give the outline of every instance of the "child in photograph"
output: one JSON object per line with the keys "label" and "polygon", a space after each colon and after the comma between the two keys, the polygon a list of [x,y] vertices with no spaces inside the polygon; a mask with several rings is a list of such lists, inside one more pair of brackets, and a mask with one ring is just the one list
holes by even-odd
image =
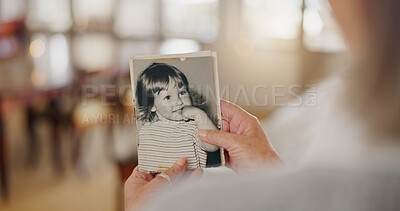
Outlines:
{"label": "child in photograph", "polygon": [[188,169],[203,168],[206,166],[207,155],[206,151],[215,152],[219,147],[208,144],[199,140],[197,133],[197,129],[217,129],[216,127],[203,110],[192,106],[195,96],[190,95],[188,81],[185,75],[175,67],[164,63],[153,63],[140,74],[137,81],[136,96],[139,105],[137,115],[138,121],[142,123],[139,132],[138,154],[139,166],[140,170],[144,172],[160,172],[171,166],[175,161],[181,157],[186,157],[188,161]]}

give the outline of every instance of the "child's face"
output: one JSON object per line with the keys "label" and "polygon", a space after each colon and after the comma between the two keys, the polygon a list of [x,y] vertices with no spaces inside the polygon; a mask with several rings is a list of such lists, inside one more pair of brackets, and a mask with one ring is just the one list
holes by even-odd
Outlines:
{"label": "child's face", "polygon": [[165,118],[165,119],[178,121],[184,119],[183,114],[182,116],[182,111],[185,106],[191,106],[191,101],[190,96],[185,86],[179,88],[177,84],[174,80],[170,79],[170,82],[167,89],[159,92],[159,94],[154,94],[154,105],[152,109],[153,113],[155,111],[159,118]]}

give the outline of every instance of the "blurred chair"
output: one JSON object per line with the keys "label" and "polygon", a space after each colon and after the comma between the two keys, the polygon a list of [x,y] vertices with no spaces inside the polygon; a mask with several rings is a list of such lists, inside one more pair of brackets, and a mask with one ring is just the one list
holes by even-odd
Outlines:
{"label": "blurred chair", "polygon": [[[111,123],[117,100],[115,90],[115,80],[117,72],[114,67],[116,46],[112,35],[108,33],[94,32],[83,32],[75,34],[73,41],[73,60],[76,71],[76,76],[74,84],[74,107],[72,115],[73,137],[72,159],[78,173],[82,175],[86,174],[88,170],[83,161],[82,147],[83,135],[88,129],[100,125],[107,125],[107,142],[111,143],[113,126]],[[109,146],[107,150],[111,150]],[[111,151],[107,153],[111,155]]]}
{"label": "blurred chair", "polygon": [[[68,112],[65,107],[65,99],[68,95],[70,90],[70,86],[67,86],[53,89],[47,91],[39,92],[37,96],[33,96],[26,104],[25,112],[26,114],[26,126],[29,137],[28,149],[29,149],[26,162],[27,168],[36,168],[38,164],[38,158],[40,154],[39,143],[39,137],[37,133],[37,129],[35,126],[40,120],[44,120],[48,122],[49,126],[51,144],[52,162],[53,167],[56,173],[62,173],[64,169],[64,165],[61,147],[62,143],[61,143],[64,130],[64,125],[69,125],[70,119]],[[34,103],[39,101],[41,104]]]}
{"label": "blurred chair", "polygon": [[26,105],[26,125],[29,135],[29,150],[27,160],[27,166],[31,168],[36,167],[39,154],[38,141],[35,126],[39,119],[44,119],[50,122],[52,158],[54,168],[56,172],[61,173],[63,169],[63,165],[61,149],[61,139],[62,125],[69,121],[68,113],[72,111],[66,111],[68,106],[64,99],[67,98],[72,86],[74,74],[69,53],[70,51],[70,39],[68,34],[49,32],[37,32],[31,34],[29,45],[29,55],[25,62],[29,64],[29,82],[32,86],[30,91],[27,92],[27,96],[31,98]]}

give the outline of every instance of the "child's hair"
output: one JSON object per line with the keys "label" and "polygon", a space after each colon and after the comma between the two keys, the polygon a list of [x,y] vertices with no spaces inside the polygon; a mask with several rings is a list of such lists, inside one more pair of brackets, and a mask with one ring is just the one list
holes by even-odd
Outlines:
{"label": "child's hair", "polygon": [[196,96],[193,99],[191,91],[189,93],[189,86],[188,81],[186,77],[180,70],[173,66],[163,63],[153,63],[142,72],[139,76],[137,81],[136,92],[136,96],[139,106],[137,115],[137,119],[145,122],[149,122],[156,121],[157,117],[156,113],[151,111],[154,104],[154,94],[159,94],[159,91],[166,90],[171,80],[175,81],[179,88],[185,86],[190,96],[192,103],[194,103],[193,100],[195,98],[196,103],[198,103],[200,97]]}

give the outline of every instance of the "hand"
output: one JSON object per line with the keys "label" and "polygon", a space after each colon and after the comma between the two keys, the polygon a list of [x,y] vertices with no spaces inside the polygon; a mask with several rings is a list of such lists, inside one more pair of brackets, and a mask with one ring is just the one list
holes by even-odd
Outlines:
{"label": "hand", "polygon": [[186,118],[184,119],[192,119],[196,121],[198,121],[201,116],[205,114],[206,116],[205,112],[198,108],[191,106],[185,106],[182,111],[182,115]]}
{"label": "hand", "polygon": [[268,140],[257,118],[247,112],[238,106],[225,100],[221,100],[221,108],[223,119],[223,131],[213,130],[199,130],[198,135],[201,140],[210,144],[219,146],[225,149],[225,157],[227,166],[232,168],[236,173],[241,174],[256,172],[263,168],[269,164],[284,164]]}
{"label": "hand", "polygon": [[[125,211],[141,210],[146,203],[153,198],[158,193],[162,190],[170,185],[167,179],[160,176],[154,176],[151,174],[140,172],[138,166],[132,171],[132,173],[125,183]],[[171,168],[163,172],[171,178],[172,183],[174,183],[180,179],[184,174],[187,167],[187,159],[183,157],[178,159]],[[192,180],[200,177],[202,173],[202,169],[195,169],[190,175],[188,179]]]}

